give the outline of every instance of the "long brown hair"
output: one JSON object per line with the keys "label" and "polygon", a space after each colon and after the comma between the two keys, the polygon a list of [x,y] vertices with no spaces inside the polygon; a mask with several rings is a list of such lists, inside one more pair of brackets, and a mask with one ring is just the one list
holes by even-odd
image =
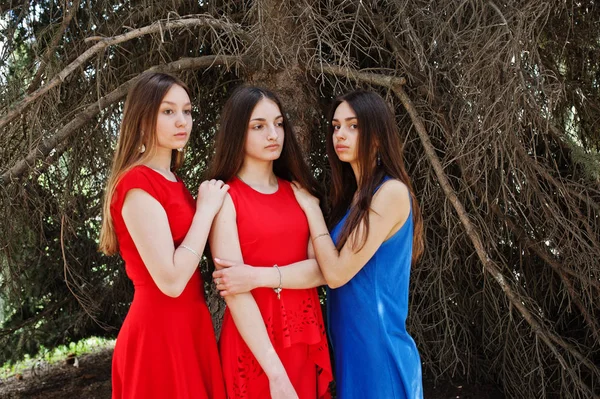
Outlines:
{"label": "long brown hair", "polygon": [[[354,236],[353,247],[357,251],[363,247],[369,232],[369,212],[374,191],[381,184],[386,176],[402,181],[409,189],[411,199],[414,228],[412,262],[416,262],[423,251],[423,225],[421,212],[412,187],[410,179],[405,169],[402,144],[393,113],[382,98],[376,93],[363,90],[358,90],[336,98],[332,106],[329,118],[329,136],[327,140],[327,152],[332,172],[333,187],[330,196],[331,204],[330,227],[339,222],[350,206],[355,193],[357,193],[356,204],[352,208],[341,231],[337,249],[341,250],[354,230],[362,225],[361,234]],[[335,152],[332,138],[334,133],[332,122],[335,111],[342,102],[347,102],[355,113],[358,121],[358,163],[360,170],[360,179],[358,185],[350,164],[340,161]],[[377,147],[381,164],[376,161],[378,154],[372,149]]]}
{"label": "long brown hair", "polygon": [[284,142],[280,157],[273,162],[273,170],[276,176],[289,181],[297,181],[312,194],[320,198],[320,194],[317,183],[304,160],[299,146],[285,112],[278,97],[273,93],[263,88],[251,86],[243,86],[236,89],[224,105],[220,119],[220,127],[215,138],[215,152],[208,170],[207,179],[219,179],[226,182],[232,179],[242,167],[245,155],[245,145],[247,137],[248,127],[253,110],[260,100],[265,99],[272,101],[277,105],[283,116]]}
{"label": "long brown hair", "polygon": [[[122,176],[133,167],[141,164],[156,153],[157,142],[156,127],[159,109],[163,99],[173,85],[181,86],[191,98],[188,86],[177,78],[169,74],[148,72],[142,74],[128,93],[125,103],[118,141],[114,155],[110,175],[106,186],[103,205],[103,218],[100,236],[99,250],[108,255],[114,255],[118,250],[118,244],[111,215],[110,208],[116,186]],[[184,156],[183,152],[173,150],[170,170],[175,171],[182,165]],[[145,151],[141,152],[144,147]]]}

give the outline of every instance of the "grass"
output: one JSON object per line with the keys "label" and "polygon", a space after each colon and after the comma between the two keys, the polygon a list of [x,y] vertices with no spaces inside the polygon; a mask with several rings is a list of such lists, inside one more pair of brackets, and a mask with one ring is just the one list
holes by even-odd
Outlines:
{"label": "grass", "polygon": [[14,363],[6,363],[0,367],[0,378],[6,378],[13,375],[17,375],[21,374],[25,371],[31,370],[33,372],[40,370],[48,366],[65,360],[69,357],[76,357],[87,354],[114,347],[115,341],[103,338],[91,337],[76,342],[72,342],[68,345],[63,345],[50,349],[43,347],[40,350],[35,356],[26,355],[22,360]]}

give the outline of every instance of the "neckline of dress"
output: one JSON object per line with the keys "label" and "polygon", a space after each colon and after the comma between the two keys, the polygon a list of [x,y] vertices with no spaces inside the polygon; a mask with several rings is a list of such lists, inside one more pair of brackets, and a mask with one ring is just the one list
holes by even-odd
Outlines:
{"label": "neckline of dress", "polygon": [[161,178],[170,183],[179,183],[180,181],[177,175],[173,173],[176,179],[177,180],[173,181],[169,179],[160,172],[144,164],[139,165],[142,166],[150,170],[154,173],[160,176]]}
{"label": "neckline of dress", "polygon": [[268,196],[272,196],[278,193],[281,189],[281,180],[280,178],[276,176],[277,182],[277,189],[272,193],[264,193],[257,190],[243,180],[237,175],[235,175],[235,178],[240,181],[243,185],[247,187],[256,193],[261,195]]}

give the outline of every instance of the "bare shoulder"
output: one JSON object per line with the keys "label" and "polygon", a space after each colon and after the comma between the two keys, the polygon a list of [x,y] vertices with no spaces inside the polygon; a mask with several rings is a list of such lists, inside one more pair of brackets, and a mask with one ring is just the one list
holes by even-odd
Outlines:
{"label": "bare shoulder", "polygon": [[235,205],[229,193],[226,193],[224,201],[222,206],[217,216],[217,220],[224,220],[235,219],[236,215]]}
{"label": "bare shoulder", "polygon": [[380,214],[393,215],[402,218],[407,214],[410,209],[410,197],[408,187],[402,181],[395,179],[390,179],[382,184],[380,188],[374,195],[372,203],[372,207],[374,211]]}
{"label": "bare shoulder", "polygon": [[224,206],[225,206],[234,212],[235,212],[235,207],[231,195],[228,193],[225,194],[224,202]]}
{"label": "bare shoulder", "polygon": [[162,208],[162,206],[156,198],[146,191],[140,188],[132,188],[126,192],[121,212],[122,214],[131,212],[132,211],[153,209],[157,207],[157,206]]}
{"label": "bare shoulder", "polygon": [[407,186],[402,181],[395,179],[390,179],[382,184],[379,190],[374,194],[373,202],[385,202],[389,201],[396,202],[407,202],[409,199],[409,190]]}
{"label": "bare shoulder", "polygon": [[155,226],[157,222],[160,223],[167,220],[166,212],[161,203],[145,190],[139,188],[129,189],[127,193],[121,209],[121,215],[127,227],[130,232],[137,227],[148,230],[149,226]]}

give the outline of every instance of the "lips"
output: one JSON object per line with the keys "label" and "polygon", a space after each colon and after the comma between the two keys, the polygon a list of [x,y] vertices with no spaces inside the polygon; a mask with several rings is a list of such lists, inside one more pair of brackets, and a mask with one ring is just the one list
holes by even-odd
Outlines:
{"label": "lips", "polygon": [[182,132],[175,134],[175,137],[179,138],[183,138],[187,137],[187,133],[185,132]]}
{"label": "lips", "polygon": [[335,147],[336,151],[341,151],[348,150],[349,148],[348,146],[340,145],[336,145]]}
{"label": "lips", "polygon": [[280,147],[280,145],[278,144],[274,144],[270,145],[264,148],[269,149],[276,149]]}

